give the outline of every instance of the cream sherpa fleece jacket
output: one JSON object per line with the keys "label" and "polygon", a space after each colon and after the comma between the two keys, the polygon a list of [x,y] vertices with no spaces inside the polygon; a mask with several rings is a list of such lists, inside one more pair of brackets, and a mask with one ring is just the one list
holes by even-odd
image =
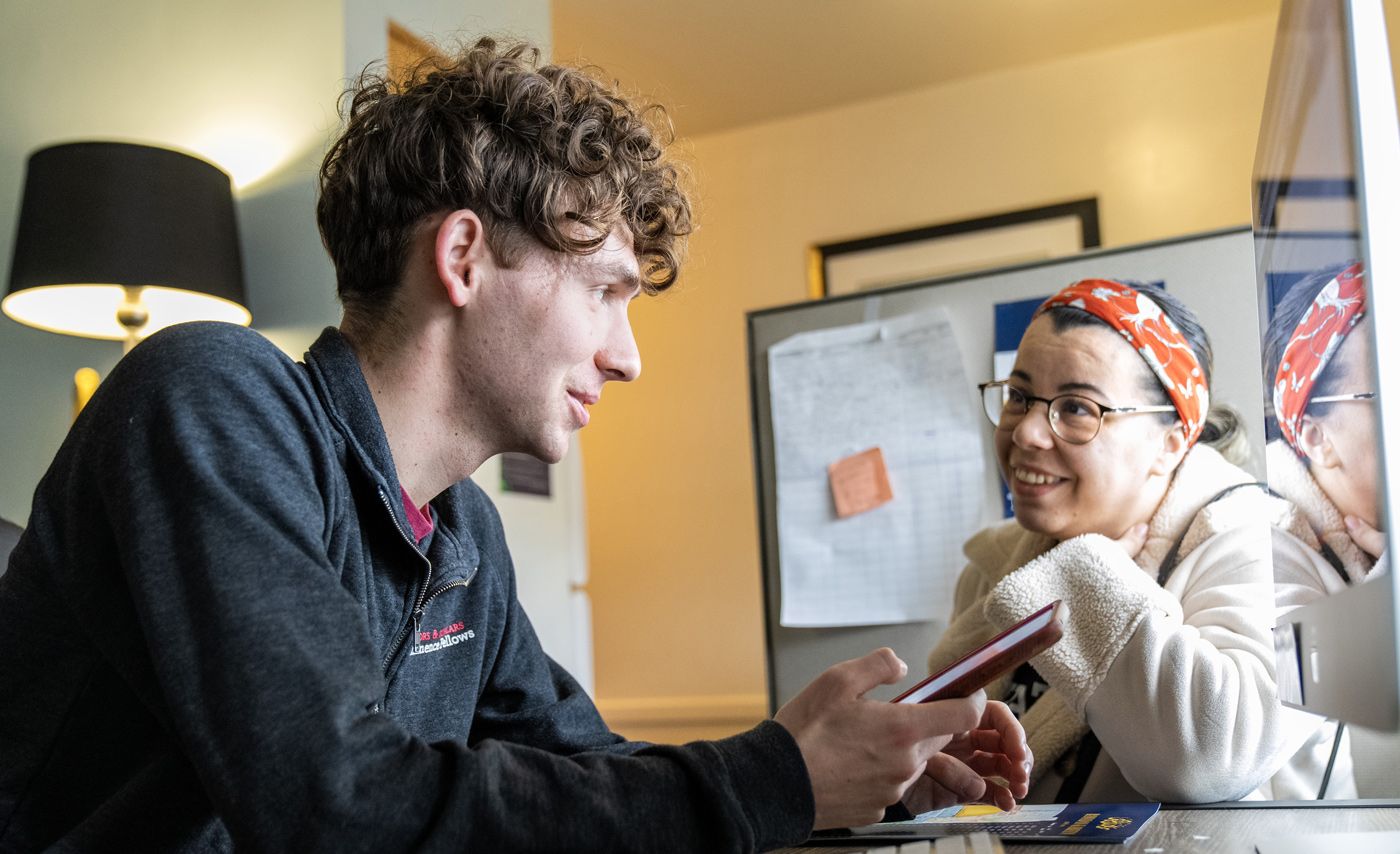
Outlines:
{"label": "cream sherpa fleece jacket", "polygon": [[[929,656],[930,669],[940,668],[1050,601],[1061,599],[1069,607],[1062,640],[1032,662],[1051,687],[1021,719],[1036,760],[1031,800],[1053,800],[1057,784],[1055,766],[1092,728],[1104,747],[1081,795],[1081,801],[1159,800],[1166,802],[1204,802],[1247,798],[1309,799],[1315,797],[1336,728],[1320,718],[1282,707],[1277,698],[1271,632],[1276,612],[1270,541],[1282,539],[1295,605],[1324,591],[1315,553],[1287,530],[1298,530],[1299,516],[1290,504],[1251,487],[1239,490],[1203,509],[1209,499],[1228,486],[1255,480],[1209,447],[1198,445],[1187,454],[1149,525],[1146,544],[1134,560],[1110,538],[1089,534],[1058,543],[1010,522],[979,532],[963,548],[971,562],[958,580],[952,624]],[[1334,768],[1328,797],[1356,797],[1348,754]],[[1155,581],[1162,559],[1185,531],[1176,568],[1164,588]],[[987,687],[989,698],[1005,696],[1009,676]]]}
{"label": "cream sherpa fleece jacket", "polygon": [[1306,521],[1306,526],[1295,526],[1294,534],[1314,549],[1320,548],[1320,543],[1326,543],[1341,560],[1344,569],[1353,582],[1364,581],[1376,562],[1356,545],[1346,529],[1342,514],[1317,484],[1309,470],[1285,442],[1278,440],[1266,446],[1266,462],[1270,485],[1296,506]]}

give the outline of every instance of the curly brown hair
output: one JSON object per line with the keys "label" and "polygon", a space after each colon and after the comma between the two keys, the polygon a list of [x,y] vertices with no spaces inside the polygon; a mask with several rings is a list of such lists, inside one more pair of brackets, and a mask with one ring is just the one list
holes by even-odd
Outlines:
{"label": "curly brown hair", "polygon": [[341,98],[346,127],[325,156],[320,171],[317,222],[336,270],[338,295],[348,312],[386,307],[397,287],[414,226],[429,214],[469,208],[483,221],[491,250],[508,266],[531,241],[556,252],[577,255],[596,252],[619,223],[630,231],[647,291],[660,292],[675,282],[691,227],[691,210],[678,167],[663,156],[671,136],[664,108],[638,106],[580,69],[539,65],[540,53],[534,46],[482,38],[453,57],[429,56],[397,83],[368,67]]}

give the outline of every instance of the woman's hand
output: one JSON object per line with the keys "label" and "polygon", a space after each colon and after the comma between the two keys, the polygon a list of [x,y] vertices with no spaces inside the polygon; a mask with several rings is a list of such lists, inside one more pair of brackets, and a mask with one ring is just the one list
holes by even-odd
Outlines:
{"label": "woman's hand", "polygon": [[1384,532],[1373,527],[1359,517],[1348,515],[1344,520],[1348,533],[1355,544],[1372,558],[1377,558],[1384,551],[1386,544],[1386,536]]}
{"label": "woman's hand", "polygon": [[[989,700],[977,728],[953,737],[943,751],[929,760],[922,775],[905,793],[902,802],[914,815],[959,803],[976,802],[991,803],[1004,810],[1013,809],[1017,798],[1024,798],[1028,791],[1033,758],[1020,723],[1004,703]],[[966,797],[967,792],[976,790],[979,784],[985,788],[975,799]]]}
{"label": "woman's hand", "polygon": [[1125,550],[1130,558],[1135,558],[1144,546],[1146,541],[1148,527],[1147,523],[1140,523],[1130,527],[1122,536],[1113,541]]}

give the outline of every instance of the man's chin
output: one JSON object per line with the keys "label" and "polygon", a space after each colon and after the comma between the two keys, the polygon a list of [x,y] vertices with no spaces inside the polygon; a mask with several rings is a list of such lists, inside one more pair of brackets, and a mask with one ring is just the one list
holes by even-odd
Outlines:
{"label": "man's chin", "polygon": [[565,458],[570,448],[573,434],[565,434],[548,442],[541,443],[534,447],[524,451],[526,453],[547,464],[557,464]]}

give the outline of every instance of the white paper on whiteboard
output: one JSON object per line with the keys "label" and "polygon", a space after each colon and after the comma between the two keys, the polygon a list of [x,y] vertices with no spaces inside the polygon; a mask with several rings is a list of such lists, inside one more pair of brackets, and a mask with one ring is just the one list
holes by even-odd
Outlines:
{"label": "white paper on whiteboard", "polygon": [[[943,618],[949,613],[964,541],[979,527],[984,472],[981,421],[947,312],[936,309],[889,319],[798,334],[769,348],[768,358],[777,488],[777,519],[781,589],[780,624],[792,627],[875,625]],[[838,520],[826,475],[828,464],[875,445],[883,450],[895,499],[879,508]]]}

